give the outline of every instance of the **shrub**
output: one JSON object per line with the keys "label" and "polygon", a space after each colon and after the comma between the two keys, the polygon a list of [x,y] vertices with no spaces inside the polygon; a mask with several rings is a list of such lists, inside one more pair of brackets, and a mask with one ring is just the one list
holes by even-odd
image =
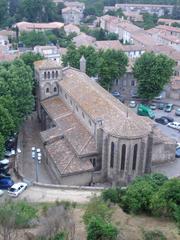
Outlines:
{"label": "shrub", "polygon": [[113,188],[111,188],[104,190],[102,193],[102,199],[105,201],[109,201],[113,203],[117,203],[119,202],[119,198],[117,189]]}
{"label": "shrub", "polygon": [[129,212],[136,213],[145,212],[149,212],[150,210],[150,203],[151,197],[154,191],[154,190],[150,183],[147,182],[143,180],[144,181],[137,181],[128,187],[128,188],[125,194],[122,198],[121,204],[120,204],[124,211]]}
{"label": "shrub", "polygon": [[87,230],[87,240],[115,240],[117,239],[118,231],[116,227],[109,223],[105,223],[101,218],[97,217],[91,217],[91,218],[88,225]]}
{"label": "shrub", "polygon": [[157,230],[152,230],[150,231],[144,231],[143,234],[143,239],[146,240],[165,240],[167,239],[161,231]]}
{"label": "shrub", "polygon": [[97,197],[93,197],[89,203],[88,203],[84,214],[83,219],[86,225],[88,225],[92,217],[96,217],[104,219],[104,221],[110,221],[112,214],[112,210],[108,207],[106,203],[104,203],[101,199]]}
{"label": "shrub", "polygon": [[[178,209],[177,207],[180,205],[180,179],[172,179],[168,181],[164,183],[164,184],[159,190],[159,191],[152,196],[151,205],[151,207],[153,215],[160,216],[162,215],[175,218],[176,219],[178,219],[177,215],[179,210]],[[176,211],[176,215],[175,213]]]}

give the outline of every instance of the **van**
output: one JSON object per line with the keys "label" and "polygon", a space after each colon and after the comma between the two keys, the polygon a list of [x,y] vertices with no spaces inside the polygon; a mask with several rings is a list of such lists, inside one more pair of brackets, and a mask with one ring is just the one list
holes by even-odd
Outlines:
{"label": "van", "polygon": [[155,117],[155,113],[151,110],[151,108],[145,105],[141,104],[140,104],[137,109],[137,114],[141,116],[147,116],[152,119],[156,118]]}

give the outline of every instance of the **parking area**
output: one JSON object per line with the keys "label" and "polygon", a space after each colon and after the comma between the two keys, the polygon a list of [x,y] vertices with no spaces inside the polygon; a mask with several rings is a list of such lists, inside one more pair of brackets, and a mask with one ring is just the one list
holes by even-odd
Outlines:
{"label": "parking area", "polygon": [[[174,139],[176,142],[180,142],[180,130],[175,129],[171,128],[166,125],[163,125],[154,121],[157,126],[161,129],[163,133],[169,137]],[[179,122],[180,124],[180,116],[176,116],[175,113],[175,112],[178,107],[173,107],[173,110],[170,112],[166,112],[163,110],[158,110],[160,109],[153,110],[155,114],[155,119],[157,118],[161,118],[163,116],[167,116],[173,118],[175,122]],[[133,107],[130,109],[137,113],[137,104],[139,104],[140,103],[135,100],[136,106],[135,108]],[[126,104],[129,106],[129,103]]]}

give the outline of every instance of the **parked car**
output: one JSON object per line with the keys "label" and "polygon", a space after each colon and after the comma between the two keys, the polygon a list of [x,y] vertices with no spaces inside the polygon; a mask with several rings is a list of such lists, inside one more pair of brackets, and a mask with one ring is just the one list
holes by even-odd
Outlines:
{"label": "parked car", "polygon": [[5,151],[5,157],[10,157],[15,155],[15,151],[16,150],[12,149],[9,151],[10,150]]}
{"label": "parked car", "polygon": [[162,94],[161,94],[157,96],[153,99],[157,100],[161,100],[163,98]]}
{"label": "parked car", "polygon": [[4,158],[6,159],[0,160],[0,167],[3,166],[10,164],[9,163],[9,159],[8,159]]}
{"label": "parked car", "polygon": [[165,106],[165,104],[163,103],[159,103],[157,106],[157,107],[159,110],[163,110]]}
{"label": "parked car", "polygon": [[180,108],[178,108],[177,110],[176,108],[175,114],[176,116],[180,116]]}
{"label": "parked car", "polygon": [[150,107],[152,110],[156,110],[156,106],[157,107],[155,103],[152,103],[150,106]]}
{"label": "parked car", "polygon": [[1,178],[0,181],[0,189],[8,189],[15,183],[11,180],[13,179]]}
{"label": "parked car", "polygon": [[0,190],[0,197],[3,196],[4,192],[3,190]]}
{"label": "parked car", "polygon": [[6,178],[11,179],[11,175],[7,173],[0,173],[0,178]]}
{"label": "parked car", "polygon": [[173,104],[167,104],[164,109],[166,113],[167,112],[171,112],[173,109]]}
{"label": "parked car", "polygon": [[16,183],[13,185],[11,187],[8,191],[8,194],[13,197],[18,197],[20,194],[21,193],[27,188],[27,183],[21,182],[17,183]]}
{"label": "parked car", "polygon": [[176,158],[180,158],[180,147],[178,148],[176,148],[176,155],[175,153]]}
{"label": "parked car", "polygon": [[159,117],[161,118],[157,118],[154,120],[158,123],[162,124],[163,125],[167,125],[169,123],[167,119],[165,118]]}
{"label": "parked car", "polygon": [[169,124],[168,122],[168,127],[170,127],[175,129],[180,130],[180,123],[176,122],[170,122]]}
{"label": "parked car", "polygon": [[148,106],[141,104],[138,106],[137,113],[138,115],[143,116],[147,116],[151,118],[152,119],[156,118],[155,117],[155,114]]}
{"label": "parked car", "polygon": [[169,116],[162,116],[162,118],[164,118],[168,120],[168,122],[174,122],[174,118]]}
{"label": "parked car", "polygon": [[117,98],[121,97],[120,96],[120,93],[116,91],[112,92],[112,95]]}
{"label": "parked car", "polygon": [[130,101],[129,106],[131,108],[135,108],[137,104],[136,103],[135,101]]}

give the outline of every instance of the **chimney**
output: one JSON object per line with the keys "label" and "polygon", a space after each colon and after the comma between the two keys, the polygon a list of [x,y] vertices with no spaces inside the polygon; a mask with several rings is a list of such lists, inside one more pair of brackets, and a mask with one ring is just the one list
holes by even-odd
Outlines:
{"label": "chimney", "polygon": [[86,60],[83,55],[80,60],[80,71],[86,73]]}

